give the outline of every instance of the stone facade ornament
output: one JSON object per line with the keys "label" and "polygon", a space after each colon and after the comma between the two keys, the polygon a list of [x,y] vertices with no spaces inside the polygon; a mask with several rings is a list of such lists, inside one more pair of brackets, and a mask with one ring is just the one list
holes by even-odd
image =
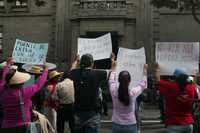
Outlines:
{"label": "stone facade ornament", "polygon": [[71,15],[72,19],[84,18],[88,18],[92,17],[93,18],[98,17],[98,18],[102,16],[103,17],[126,17],[134,17],[136,12],[136,5],[135,1],[130,2],[129,0],[127,3],[127,0],[77,0],[71,3],[72,6],[71,11]]}

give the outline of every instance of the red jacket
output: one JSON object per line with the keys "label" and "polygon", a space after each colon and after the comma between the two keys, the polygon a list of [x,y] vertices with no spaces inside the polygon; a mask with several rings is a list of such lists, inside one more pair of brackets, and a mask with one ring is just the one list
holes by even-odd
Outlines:
{"label": "red jacket", "polygon": [[[197,99],[198,97],[196,89],[196,86],[193,84],[188,84],[183,92],[181,92],[179,87],[177,83],[175,82],[171,82],[163,80],[162,79],[159,83],[160,94],[163,96],[164,96],[165,102],[165,124],[168,125],[186,125],[191,124],[193,123],[192,110],[193,99]],[[187,96],[187,100],[180,100],[183,95],[185,95]]]}

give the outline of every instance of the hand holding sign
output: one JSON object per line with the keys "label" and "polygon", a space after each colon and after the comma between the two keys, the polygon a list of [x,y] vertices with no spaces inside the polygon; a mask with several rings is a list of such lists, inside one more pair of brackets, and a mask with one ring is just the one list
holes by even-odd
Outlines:
{"label": "hand holding sign", "polygon": [[111,56],[111,62],[112,62],[111,66],[111,70],[115,71],[116,69],[117,64],[116,57],[114,53],[112,53]]}
{"label": "hand holding sign", "polygon": [[7,65],[11,66],[13,63],[13,58],[11,57],[9,57],[6,62],[7,64]]}
{"label": "hand holding sign", "polygon": [[147,75],[148,68],[148,64],[144,64],[143,71],[144,75]]}
{"label": "hand holding sign", "polygon": [[48,64],[46,62],[44,65],[44,71],[48,71]]}

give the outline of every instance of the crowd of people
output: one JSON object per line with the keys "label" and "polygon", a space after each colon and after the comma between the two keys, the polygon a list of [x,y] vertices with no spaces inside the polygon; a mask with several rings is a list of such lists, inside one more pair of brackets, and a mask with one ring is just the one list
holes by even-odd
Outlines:
{"label": "crowd of people", "polygon": [[[0,132],[3,133],[64,133],[65,127],[65,122],[69,122],[70,133],[100,133],[102,99],[102,92],[101,85],[103,82],[107,82],[109,91],[111,95],[113,107],[112,118],[112,133],[138,133],[137,109],[138,105],[137,98],[147,87],[147,77],[148,65],[144,63],[143,73],[143,77],[136,87],[130,88],[130,82],[135,79],[133,78],[128,71],[122,71],[118,74],[116,70],[117,64],[116,57],[112,54],[111,61],[111,68],[107,70],[94,69],[94,61],[91,54],[83,54],[80,59],[78,56],[72,64],[70,70],[63,72],[59,72],[56,70],[49,71],[47,63],[44,67],[38,66],[34,66],[25,72],[21,72],[18,66],[13,65],[13,60],[9,57],[5,63],[1,63],[0,68]],[[193,104],[198,101],[200,88],[200,74],[196,75],[194,80],[184,71],[180,69],[176,69],[174,73],[174,81],[161,80],[160,75],[160,68],[158,64],[155,68],[155,78],[158,89],[164,100],[164,122],[166,125],[167,133],[193,133],[194,125]]]}

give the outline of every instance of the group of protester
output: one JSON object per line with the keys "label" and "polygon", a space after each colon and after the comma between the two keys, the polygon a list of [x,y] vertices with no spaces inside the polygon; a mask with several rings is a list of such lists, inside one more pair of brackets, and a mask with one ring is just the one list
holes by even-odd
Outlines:
{"label": "group of protester", "polygon": [[[108,70],[93,69],[94,62],[91,54],[84,54],[79,60],[78,56],[72,64],[71,69],[67,72],[61,73],[55,70],[49,72],[48,67],[45,63],[44,68],[38,66],[34,66],[26,72],[20,72],[13,64],[12,58],[8,58],[6,63],[0,68],[0,123],[1,127],[0,132],[5,133],[27,133],[32,130],[29,130],[33,123],[38,123],[35,133],[39,132],[48,133],[64,133],[65,123],[68,120],[71,133],[99,133],[101,120],[100,111],[101,102],[100,93],[101,83],[107,81],[108,83],[113,105],[112,122],[112,133],[138,133],[136,114],[136,108],[137,98],[147,87],[147,75],[148,65],[144,63],[143,73],[143,77],[136,87],[130,88],[129,85],[131,81],[135,77],[131,77],[129,71],[121,71],[118,76],[116,69],[117,63],[114,55],[111,59],[111,68]],[[194,101],[198,101],[198,91],[197,86],[200,82],[196,77],[197,84],[188,80],[189,75],[185,72],[179,69],[174,72],[175,82],[168,81],[160,79],[160,68],[157,64],[155,71],[156,82],[159,86],[160,94],[165,98],[165,125],[166,123],[168,133],[192,133],[194,120],[193,121],[192,106]]]}

